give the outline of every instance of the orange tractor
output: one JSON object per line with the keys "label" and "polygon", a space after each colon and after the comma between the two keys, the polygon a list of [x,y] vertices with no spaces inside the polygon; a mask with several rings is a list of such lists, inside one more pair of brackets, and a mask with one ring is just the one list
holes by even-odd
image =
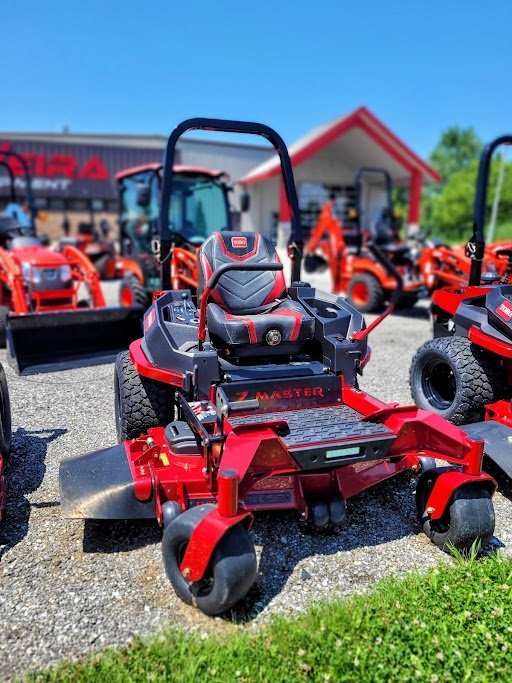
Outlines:
{"label": "orange tractor", "polygon": [[[368,245],[375,242],[403,279],[403,292],[397,305],[403,308],[412,307],[425,291],[419,270],[412,257],[409,246],[399,240],[398,227],[392,204],[392,184],[388,172],[382,169],[359,168],[355,176],[356,207],[348,213],[348,221],[344,224],[334,214],[334,200],[327,201],[305,247],[305,270],[311,272],[328,267],[332,278],[332,292],[344,292],[351,303],[364,312],[378,311],[390,299],[397,286],[397,279],[386,264],[378,261]],[[362,219],[363,177],[368,174],[381,175],[385,178],[386,204],[380,211],[373,225],[363,229]]]}
{"label": "orange tractor", "polygon": [[[70,245],[65,245],[58,251],[48,248],[36,235],[34,220],[37,213],[32,197],[30,177],[25,159],[10,150],[0,155],[0,166],[7,169],[10,180],[11,200],[4,215],[0,217],[0,346],[7,345],[10,362],[20,374],[25,374],[109,362],[134,339],[141,333],[141,310],[135,308],[107,307],[96,268],[81,251]],[[24,170],[25,199],[23,210],[16,198],[12,160]]]}
{"label": "orange tractor", "polygon": [[172,191],[173,201],[169,218],[170,234],[172,238],[171,248],[166,258],[161,260],[158,227],[158,218],[162,177],[162,163],[152,163],[120,171],[117,175],[120,199],[121,254],[117,262],[117,270],[124,275],[120,290],[120,302],[122,306],[139,305],[146,307],[150,303],[152,292],[160,289],[161,267],[169,268],[172,288],[197,290],[198,268],[197,254],[199,247],[210,234],[230,228],[231,223],[227,191],[226,177],[223,172],[195,166],[175,166]]}

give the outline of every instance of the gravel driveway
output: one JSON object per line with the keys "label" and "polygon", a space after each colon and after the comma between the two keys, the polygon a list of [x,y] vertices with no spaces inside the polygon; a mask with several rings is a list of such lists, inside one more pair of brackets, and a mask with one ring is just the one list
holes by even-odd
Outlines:
{"label": "gravel driveway", "polygon": [[[160,532],[154,523],[86,523],[61,519],[58,498],[58,465],[64,457],[115,444],[112,365],[22,378],[17,377],[7,368],[13,414],[13,452],[7,467],[9,486],[6,519],[0,527],[0,677],[10,677],[28,667],[41,667],[62,657],[78,657],[111,644],[126,644],[134,635],[155,632],[167,623],[202,630],[240,628],[223,619],[209,619],[186,607],[175,596],[164,575],[160,557]],[[414,478],[406,474],[350,502],[348,520],[341,531],[331,534],[308,531],[292,514],[259,516],[252,531],[260,554],[260,577],[237,614],[237,621],[255,625],[274,614],[299,610],[315,600],[363,591],[385,576],[402,574],[416,568],[424,569],[445,558],[419,531],[414,512]],[[373,355],[361,387],[383,399],[410,403],[407,377],[411,356],[430,333],[427,308],[421,304],[410,316],[397,316],[387,320],[372,336]],[[510,501],[499,493],[495,499],[497,517],[496,536],[506,549],[512,543],[512,526]]]}

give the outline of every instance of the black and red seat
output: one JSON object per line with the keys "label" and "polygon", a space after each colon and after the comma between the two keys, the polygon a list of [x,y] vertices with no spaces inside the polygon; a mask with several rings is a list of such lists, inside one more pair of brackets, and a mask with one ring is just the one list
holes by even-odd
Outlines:
{"label": "black and red seat", "polygon": [[[218,345],[239,352],[241,347],[248,347],[248,353],[256,352],[256,348],[269,350],[274,348],[276,352],[289,353],[297,352],[303,344],[313,338],[315,321],[299,303],[287,297],[285,279],[282,271],[253,271],[233,270],[225,273],[212,291],[207,309],[207,327],[211,340]],[[216,269],[228,263],[262,264],[279,263],[279,258],[272,244],[259,233],[237,232],[215,232],[202,245],[199,257],[199,275],[198,298],[202,293],[206,283]]]}

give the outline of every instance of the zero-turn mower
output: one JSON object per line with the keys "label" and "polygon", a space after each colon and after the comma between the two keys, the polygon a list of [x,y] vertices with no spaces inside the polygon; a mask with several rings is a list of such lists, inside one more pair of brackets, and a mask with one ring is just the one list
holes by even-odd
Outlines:
{"label": "zero-turn mower", "polygon": [[512,413],[510,403],[512,380],[512,243],[495,245],[494,254],[496,269],[482,273],[482,264],[487,262],[484,227],[485,223],[487,189],[492,155],[496,148],[503,144],[512,144],[512,134],[495,139],[485,147],[481,157],[477,182],[472,235],[466,246],[470,264],[469,281],[462,286],[444,288],[434,292],[432,305],[433,327],[433,339],[425,343],[418,351],[412,362],[410,380],[413,398],[419,407],[434,411],[455,423],[466,425],[462,428],[474,438],[485,439],[485,453],[512,477]]}
{"label": "zero-turn mower", "polygon": [[[28,227],[22,225],[13,217],[0,217],[0,346],[7,346],[9,361],[21,375],[113,361],[118,353],[141,334],[141,308],[107,307],[97,271],[89,259],[81,251],[70,245],[63,245],[59,252],[44,245],[36,235],[33,218],[36,210],[31,209],[32,221]],[[0,166],[9,167],[9,159],[15,159],[24,169],[28,206],[33,207],[28,167],[22,156],[10,151],[3,151],[0,160]],[[13,174],[9,173],[13,192]]]}
{"label": "zero-turn mower", "polygon": [[[398,228],[392,204],[392,182],[389,174],[386,170],[362,167],[356,173],[354,182],[355,192],[355,209],[351,210],[349,219],[345,224],[333,214],[334,203],[331,199],[324,206],[305,248],[305,272],[312,272],[328,265],[332,279],[332,292],[346,293],[347,299],[362,312],[379,311],[390,298],[397,287],[396,280],[367,247],[368,242],[378,246],[387,258],[400,273],[403,281],[403,291],[398,305],[403,308],[411,308],[425,291],[420,273],[411,255],[409,246],[399,240]],[[383,175],[385,182],[385,202],[372,226],[363,227],[363,178],[368,175]]]}
{"label": "zero-turn mower", "polygon": [[173,289],[188,288],[195,292],[198,280],[197,252],[200,245],[213,231],[230,229],[230,214],[227,193],[228,189],[224,172],[193,166],[176,166],[174,170],[173,199],[169,220],[172,245],[164,261],[159,256],[160,245],[158,237],[158,214],[162,177],[162,163],[152,163],[123,170],[116,174],[120,199],[121,256],[117,261],[117,271],[124,275],[120,290],[120,301],[122,305],[140,304],[145,307],[150,304],[152,292],[159,289],[161,280],[160,268],[170,269],[171,285]]}
{"label": "zero-turn mower", "polygon": [[[169,269],[162,269],[162,286],[144,317],[144,336],[118,357],[116,365],[116,417],[119,445],[62,461],[60,468],[60,497],[63,514],[70,518],[107,519],[155,518],[164,528],[162,548],[165,571],[179,598],[209,614],[221,614],[244,597],[257,577],[255,548],[248,531],[254,513],[265,510],[292,510],[318,527],[337,526],[345,519],[347,499],[405,470],[422,471],[415,496],[424,532],[442,549],[451,544],[464,550],[478,538],[485,544],[491,539],[494,527],[492,496],[496,482],[481,471],[482,442],[474,441],[455,426],[428,411],[384,403],[360,390],[357,379],[369,357],[368,334],[390,313],[401,290],[401,275],[391,266],[398,284],[389,307],[367,328],[360,312],[343,298],[317,290],[299,279],[302,251],[298,203],[289,155],[282,138],[263,124],[193,118],[180,124],[169,137],[163,178],[160,215],[161,254],[166,255],[174,237],[168,220],[174,198],[173,160],[177,139],[191,128],[262,135],[273,144],[280,157],[285,191],[291,213],[292,233],[289,250],[292,264],[291,285],[287,288],[278,256],[271,243],[256,232],[213,232],[199,249],[198,308],[194,305],[190,290],[172,291]],[[434,457],[450,463],[447,467],[432,469]],[[379,248],[369,243],[366,247],[383,259]]]}

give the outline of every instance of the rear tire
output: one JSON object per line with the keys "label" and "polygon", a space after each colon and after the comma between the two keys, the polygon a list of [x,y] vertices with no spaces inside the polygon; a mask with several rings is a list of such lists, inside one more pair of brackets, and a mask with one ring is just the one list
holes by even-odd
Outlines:
{"label": "rear tire", "polygon": [[99,274],[101,280],[109,280],[114,279],[115,275],[115,258],[110,254],[105,254],[99,257],[98,257],[94,264]]}
{"label": "rear tire", "polygon": [[372,275],[368,273],[359,273],[352,278],[348,286],[347,295],[349,302],[362,312],[374,312],[381,309],[384,301],[384,292],[378,280]]}
{"label": "rear tire", "polygon": [[121,280],[120,291],[120,306],[140,306],[144,308],[147,308],[149,304],[149,298],[148,293],[143,285],[137,277],[133,274],[129,274]]}
{"label": "rear tire", "polygon": [[180,565],[192,534],[199,523],[216,506],[212,505],[203,505],[188,509],[167,525],[164,531],[162,542],[162,554],[166,574],[179,598],[188,605],[195,605],[206,614],[213,616],[225,612],[241,600],[247,593],[255,581],[257,573],[257,563],[254,545],[246,528],[239,523],[227,530],[215,549],[205,576],[200,582],[191,583],[181,574]]}
{"label": "rear tire", "polygon": [[438,520],[431,520],[425,512],[427,502],[436,480],[442,473],[451,468],[437,468],[428,471],[421,475],[418,481],[416,492],[416,502],[419,516],[424,532],[431,541],[442,550],[449,552],[452,545],[459,550],[468,551],[476,540],[485,546],[492,540],[495,524],[495,517],[491,494],[482,485],[474,484],[468,484],[456,490],[442,518]]}
{"label": "rear tire", "polygon": [[115,405],[116,429],[119,442],[129,439],[137,438],[142,434],[146,433],[149,428],[160,426],[165,426],[174,419],[174,389],[168,385],[142,376],[137,373],[131,361],[129,351],[123,351],[118,355],[115,365]]}
{"label": "rear tire", "polygon": [[4,368],[0,363],[0,452],[3,457],[8,457],[11,448],[12,434],[11,413],[10,398]]}
{"label": "rear tire", "polygon": [[497,401],[503,389],[503,370],[497,361],[465,337],[454,336],[436,338],[425,343],[417,352],[412,362],[410,373],[411,392],[416,405],[421,408],[433,411],[456,424],[470,423],[483,419],[485,405]]}
{"label": "rear tire", "polygon": [[0,306],[0,348],[6,348],[6,340],[7,334],[6,330],[7,326],[7,318],[9,313],[9,309],[5,306]]}

